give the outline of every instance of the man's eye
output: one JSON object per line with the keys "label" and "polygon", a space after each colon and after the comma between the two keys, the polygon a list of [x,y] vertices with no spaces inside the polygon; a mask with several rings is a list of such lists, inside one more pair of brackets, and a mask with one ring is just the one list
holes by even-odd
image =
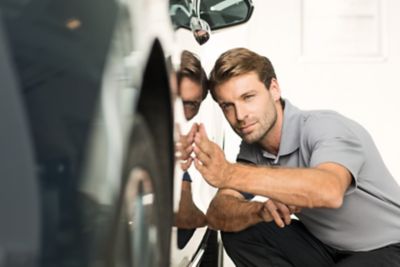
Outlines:
{"label": "man's eye", "polygon": [[190,101],[186,101],[183,103],[186,108],[195,109],[197,109],[198,105],[198,103]]}
{"label": "man's eye", "polygon": [[243,97],[245,98],[243,99],[247,100],[251,100],[254,96],[255,95],[247,95]]}
{"label": "man's eye", "polygon": [[230,109],[232,106],[231,104],[221,104],[220,106],[222,110],[226,111]]}

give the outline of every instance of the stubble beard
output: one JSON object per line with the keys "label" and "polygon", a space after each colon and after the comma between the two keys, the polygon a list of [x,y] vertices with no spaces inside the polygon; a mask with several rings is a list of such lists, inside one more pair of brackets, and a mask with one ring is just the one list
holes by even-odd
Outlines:
{"label": "stubble beard", "polygon": [[276,109],[273,109],[272,115],[268,115],[264,116],[263,120],[256,122],[260,125],[258,129],[256,129],[252,132],[251,133],[246,135],[247,134],[238,133],[239,135],[245,143],[249,144],[253,144],[254,143],[259,142],[265,138],[271,131],[274,127],[276,123],[277,119],[277,113]]}

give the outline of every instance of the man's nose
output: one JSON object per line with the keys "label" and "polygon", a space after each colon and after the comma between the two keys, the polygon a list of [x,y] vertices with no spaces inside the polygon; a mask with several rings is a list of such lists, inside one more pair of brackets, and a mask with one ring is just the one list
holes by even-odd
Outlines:
{"label": "man's nose", "polygon": [[247,112],[245,108],[241,106],[237,105],[236,108],[236,119],[239,121],[244,121],[247,116]]}

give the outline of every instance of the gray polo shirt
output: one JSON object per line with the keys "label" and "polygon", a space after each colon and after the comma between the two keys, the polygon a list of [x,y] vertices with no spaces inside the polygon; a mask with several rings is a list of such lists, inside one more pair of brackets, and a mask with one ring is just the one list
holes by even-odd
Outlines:
{"label": "gray polo shirt", "polygon": [[250,145],[242,142],[237,160],[249,162],[260,165],[276,165],[284,167],[313,167],[325,162],[334,162],[344,166],[350,171],[353,177],[352,184],[346,193],[342,207],[338,209],[317,208],[313,209],[303,209],[297,216],[311,232],[324,243],[338,249],[354,251],[365,251],[400,242],[400,188],[386,167],[371,137],[365,129],[357,123],[333,111],[303,111],[293,106],[287,99],[285,103],[282,134],[279,152],[276,156],[264,151],[256,144]]}

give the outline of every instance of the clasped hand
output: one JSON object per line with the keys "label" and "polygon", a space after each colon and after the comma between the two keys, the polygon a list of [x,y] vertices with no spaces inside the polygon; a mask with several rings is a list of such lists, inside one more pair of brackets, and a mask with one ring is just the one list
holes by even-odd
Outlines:
{"label": "clasped hand", "polygon": [[275,200],[269,199],[264,203],[263,209],[261,213],[262,218],[267,222],[274,220],[277,226],[281,227],[282,229],[285,225],[289,225],[291,222],[291,215],[295,213],[297,213],[301,211],[301,209],[295,206],[291,205],[287,205]]}

